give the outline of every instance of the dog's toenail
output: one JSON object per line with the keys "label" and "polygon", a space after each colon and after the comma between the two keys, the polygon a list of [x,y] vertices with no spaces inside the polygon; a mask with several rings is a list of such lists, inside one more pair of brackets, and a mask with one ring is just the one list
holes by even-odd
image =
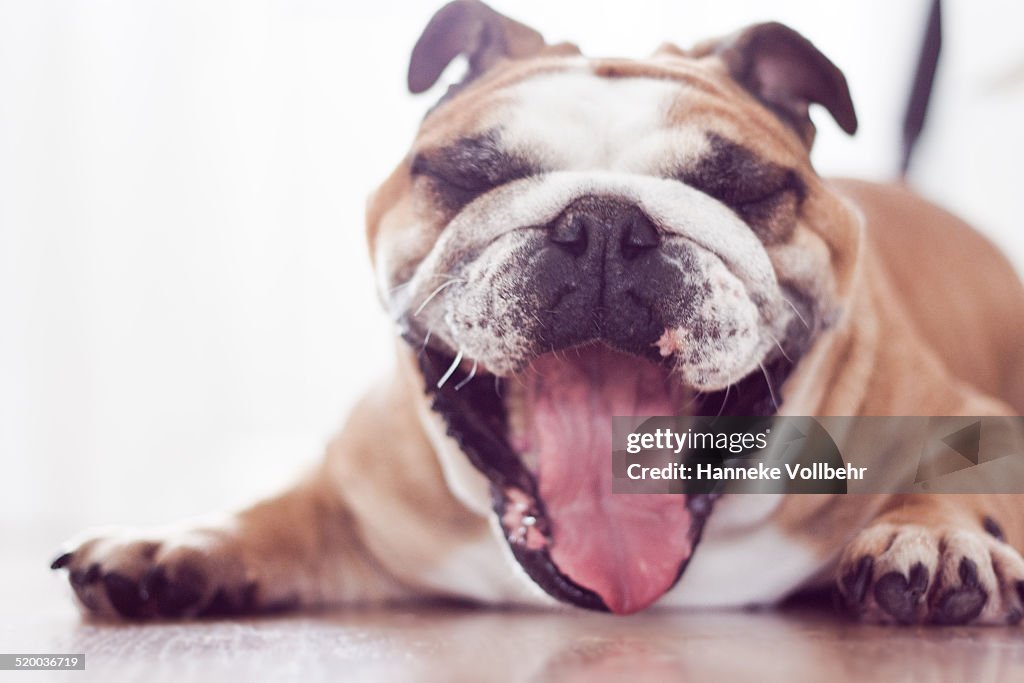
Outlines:
{"label": "dog's toenail", "polygon": [[998,540],[1005,542],[1006,538],[1002,528],[993,518],[986,516],[983,521],[983,526],[986,532]]}

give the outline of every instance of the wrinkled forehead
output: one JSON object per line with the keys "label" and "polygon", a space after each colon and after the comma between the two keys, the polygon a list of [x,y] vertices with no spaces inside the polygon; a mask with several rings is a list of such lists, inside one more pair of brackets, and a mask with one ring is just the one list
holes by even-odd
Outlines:
{"label": "wrinkled forehead", "polygon": [[674,113],[689,86],[673,80],[642,78],[604,78],[585,68],[544,75],[526,80],[509,89],[508,99],[493,124],[501,130],[502,141],[507,148],[534,158],[551,167],[572,170],[599,168],[627,172],[647,170],[652,162],[680,161],[659,158],[670,154],[699,155],[705,138],[698,121],[673,121]]}
{"label": "wrinkled forehead", "polygon": [[546,167],[570,170],[602,169],[626,172],[647,172],[676,167],[705,153],[712,137],[725,138],[753,151],[766,160],[783,161],[805,153],[797,139],[713,67],[693,60],[638,62],[622,60],[588,60],[581,58],[550,66],[508,73],[458,97],[446,109],[447,115],[426,120],[417,147],[421,149],[444,145],[448,141],[482,135],[498,136],[503,150],[529,158]]}

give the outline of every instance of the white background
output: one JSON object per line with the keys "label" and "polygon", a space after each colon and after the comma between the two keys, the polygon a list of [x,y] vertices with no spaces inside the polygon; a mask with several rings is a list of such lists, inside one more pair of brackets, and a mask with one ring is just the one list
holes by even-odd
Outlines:
{"label": "white background", "polygon": [[[280,484],[318,456],[354,399],[388,367],[392,333],[375,299],[364,241],[363,210],[366,196],[401,158],[434,94],[414,99],[404,91],[406,60],[415,38],[437,6],[432,2],[292,0],[288,2],[207,0],[0,0],[0,531],[39,529],[58,537],[93,523],[158,523],[239,503]],[[684,45],[758,20],[779,19],[802,31],[846,70],[863,127],[852,141],[821,115],[815,160],[822,172],[890,179],[896,167],[901,118],[926,14],[926,0],[860,2],[700,0],[495,0],[494,5],[540,29],[552,41],[571,39],[591,54],[640,56],[667,39]],[[1024,51],[1019,40],[1024,4],[947,2],[945,55],[931,123],[912,180],[921,191],[969,217],[1024,264],[1024,233],[1018,220],[1024,103]]]}

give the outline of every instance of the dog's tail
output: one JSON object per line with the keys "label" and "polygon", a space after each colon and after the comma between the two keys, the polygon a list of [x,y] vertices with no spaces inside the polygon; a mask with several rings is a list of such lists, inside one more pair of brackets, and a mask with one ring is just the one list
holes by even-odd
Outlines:
{"label": "dog's tail", "polygon": [[924,126],[928,107],[932,92],[942,44],[941,16],[941,0],[933,0],[929,14],[917,66],[903,123],[902,152],[900,167],[901,178],[906,176],[915,146]]}

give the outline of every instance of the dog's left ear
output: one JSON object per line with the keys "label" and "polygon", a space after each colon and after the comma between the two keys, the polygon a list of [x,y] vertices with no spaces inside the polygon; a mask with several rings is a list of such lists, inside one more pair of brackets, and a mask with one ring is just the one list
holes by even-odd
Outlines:
{"label": "dog's left ear", "polygon": [[545,47],[545,42],[540,33],[497,12],[479,0],[454,0],[442,8],[434,15],[413,49],[408,74],[408,88],[413,93],[421,93],[433,86],[451,61],[461,54],[468,58],[469,68],[463,80],[449,91],[448,96],[482,74],[503,58],[518,59],[534,55]]}
{"label": "dog's left ear", "polygon": [[809,104],[820,104],[828,110],[843,131],[851,135],[857,130],[857,119],[847,83],[841,71],[807,39],[792,29],[780,23],[765,23],[749,27],[727,38],[696,48],[695,56],[714,54],[723,61],[733,78],[747,89],[798,132],[808,147],[813,143],[815,130],[808,113]]}

